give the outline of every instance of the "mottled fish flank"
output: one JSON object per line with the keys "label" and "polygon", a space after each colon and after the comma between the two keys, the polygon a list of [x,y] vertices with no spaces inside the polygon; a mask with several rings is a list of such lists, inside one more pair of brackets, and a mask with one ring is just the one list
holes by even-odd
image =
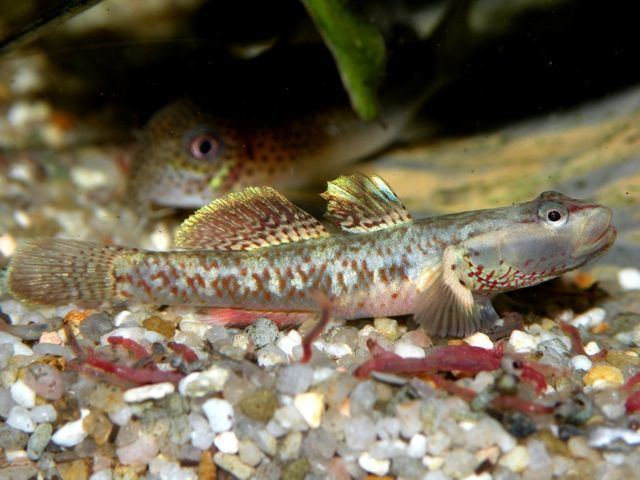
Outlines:
{"label": "mottled fish flank", "polygon": [[334,317],[348,319],[376,316],[412,314],[432,335],[461,336],[490,327],[498,319],[490,300],[495,294],[543,282],[581,266],[606,252],[616,237],[609,208],[573,199],[554,192],[546,192],[529,202],[507,207],[413,220],[384,180],[359,174],[332,181],[323,196],[328,202],[326,217],[343,231],[334,234],[271,187],[252,187],[217,200],[196,212],[178,231],[175,244],[183,251],[154,252],[68,240],[38,239],[28,241],[15,253],[8,271],[8,287],[16,298],[35,304],[76,304],[94,306],[106,302],[165,304],[184,304],[242,311],[257,316],[265,312],[293,314],[318,311],[318,295],[328,298]]}
{"label": "mottled fish flank", "polygon": [[360,120],[349,108],[330,108],[295,118],[262,124],[245,120],[217,117],[203,111],[192,100],[181,100],[168,105],[153,116],[141,134],[129,186],[129,190],[141,212],[146,213],[151,205],[186,208],[198,208],[223,195],[254,185],[268,185],[283,190],[296,190],[316,181],[323,180],[341,166],[372,154],[390,143],[418,107],[396,108],[384,115],[384,122]]}

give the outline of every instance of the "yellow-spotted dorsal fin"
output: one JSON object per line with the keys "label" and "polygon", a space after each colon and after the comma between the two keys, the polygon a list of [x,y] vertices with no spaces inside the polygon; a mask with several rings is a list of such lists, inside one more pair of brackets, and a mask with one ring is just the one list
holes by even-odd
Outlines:
{"label": "yellow-spotted dorsal fin", "polygon": [[287,200],[283,195],[270,187],[250,187],[240,192],[232,193],[214,201],[198,210],[181,225],[176,234],[175,241],[177,247],[192,249],[236,250],[250,250],[275,245],[328,236],[328,232],[319,221]]}
{"label": "yellow-spotted dorsal fin", "polygon": [[378,230],[411,221],[412,219],[409,213],[386,182],[378,176],[367,176],[363,174],[356,174],[348,176],[342,176],[328,183],[327,189],[321,196],[329,201],[325,216],[343,230],[354,233],[360,233]]}

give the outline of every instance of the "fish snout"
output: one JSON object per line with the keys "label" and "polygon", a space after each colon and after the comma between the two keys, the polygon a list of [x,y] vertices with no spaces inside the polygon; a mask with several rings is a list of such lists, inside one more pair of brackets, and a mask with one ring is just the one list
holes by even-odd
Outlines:
{"label": "fish snout", "polygon": [[612,245],[617,235],[617,230],[612,224],[613,211],[609,208],[604,206],[597,205],[592,207],[585,213],[580,230],[577,236],[573,257],[600,255]]}
{"label": "fish snout", "polygon": [[611,227],[615,229],[611,224],[613,213],[611,209],[605,206],[598,206],[593,208],[585,220],[586,222],[582,233],[583,241],[589,244],[593,244],[598,242],[605,236],[606,236]]}

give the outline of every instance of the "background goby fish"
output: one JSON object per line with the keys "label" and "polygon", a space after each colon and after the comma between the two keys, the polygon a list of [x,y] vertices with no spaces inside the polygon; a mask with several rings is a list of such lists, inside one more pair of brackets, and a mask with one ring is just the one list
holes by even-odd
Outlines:
{"label": "background goby fish", "polygon": [[241,190],[249,186],[266,185],[285,191],[294,191],[319,181],[324,181],[341,166],[375,153],[392,142],[418,107],[401,106],[388,111],[383,121],[363,121],[348,107],[325,108],[313,113],[287,119],[256,121],[214,116],[204,111],[193,100],[179,100],[163,108],[152,117],[140,136],[129,186],[137,208],[142,213],[147,212],[151,205],[184,208],[198,208],[228,193]]}
{"label": "background goby fish", "polygon": [[292,204],[271,187],[253,187],[215,201],[193,214],[176,233],[176,245],[184,251],[154,252],[68,240],[38,239],[28,241],[16,252],[9,267],[7,281],[10,292],[20,300],[38,304],[64,304],[72,302],[89,306],[121,301],[155,304],[176,304],[241,309],[256,312],[316,312],[318,293],[329,299],[333,316],[344,319],[411,314],[432,335],[461,336],[490,327],[498,317],[490,302],[495,294],[539,283],[579,267],[604,253],[615,240],[616,230],[611,224],[612,214],[607,207],[576,200],[554,192],[545,192],[532,201],[507,207],[413,220],[383,179],[356,175],[331,181],[323,197],[328,200],[327,218],[342,230],[332,235],[319,221]]}

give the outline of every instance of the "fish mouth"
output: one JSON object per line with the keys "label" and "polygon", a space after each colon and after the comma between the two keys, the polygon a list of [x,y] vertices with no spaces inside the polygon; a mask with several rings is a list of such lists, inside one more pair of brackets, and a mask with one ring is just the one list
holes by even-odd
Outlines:
{"label": "fish mouth", "polygon": [[598,256],[605,252],[614,242],[617,236],[617,229],[612,225],[608,225],[602,232],[589,242],[584,244],[574,253],[573,257],[584,256]]}

